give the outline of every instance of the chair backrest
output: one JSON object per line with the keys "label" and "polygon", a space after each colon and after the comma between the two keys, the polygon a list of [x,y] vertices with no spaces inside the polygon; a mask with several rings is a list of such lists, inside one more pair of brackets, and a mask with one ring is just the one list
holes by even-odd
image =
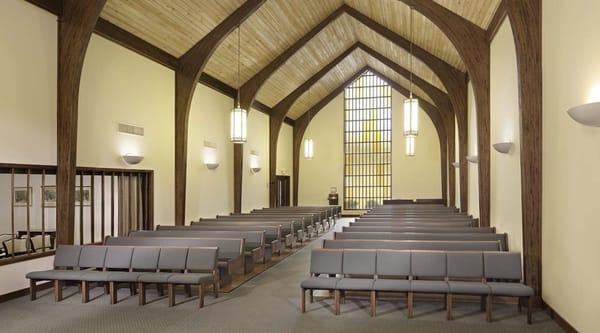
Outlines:
{"label": "chair backrest", "polygon": [[186,267],[186,262],[188,254],[188,248],[182,247],[168,247],[164,248],[161,248],[160,253],[158,264],[158,270],[179,270],[183,271]]}
{"label": "chair backrest", "polygon": [[107,246],[83,246],[80,256],[78,266],[81,268],[103,268],[107,251]]}
{"label": "chair backrest", "polygon": [[133,247],[129,246],[109,246],[107,252],[104,267],[108,269],[129,269],[130,267],[133,254]]}
{"label": "chair backrest", "polygon": [[410,267],[411,255],[410,251],[388,250],[377,250],[377,262],[376,269],[377,275],[386,276],[404,276],[408,277],[410,274]]}
{"label": "chair backrest", "polygon": [[107,237],[105,241],[105,245],[118,245],[141,246],[168,247],[219,247],[219,259],[224,260],[238,257],[243,254],[244,248],[244,239],[220,239],[198,238],[188,238],[138,237]]}
{"label": "chair backrest", "polygon": [[214,247],[204,247],[202,248],[189,248],[185,268],[189,271],[212,271],[216,269],[218,254],[218,248]]}
{"label": "chair backrest", "polygon": [[6,255],[19,254],[27,253],[28,247],[28,240],[25,238],[14,238],[14,239],[3,241],[3,245]]}
{"label": "chair backrest", "polygon": [[148,247],[136,246],[133,252],[131,264],[131,268],[134,270],[156,270],[158,266],[158,261],[160,253],[160,247]]}
{"label": "chair backrest", "polygon": [[39,235],[31,237],[31,242],[34,251],[38,251],[43,249],[43,248],[47,249],[51,249],[52,248],[51,239],[51,235],[46,234],[45,236]]}
{"label": "chair backrest", "polygon": [[434,251],[411,251],[411,276],[416,277],[446,277],[446,252]]}
{"label": "chair backrest", "polygon": [[447,252],[446,256],[447,260],[447,276],[450,278],[481,279],[483,276],[483,256],[482,252]]}
{"label": "chair backrest", "polygon": [[486,279],[497,279],[518,280],[522,280],[521,254],[514,252],[484,252],[484,275]]}
{"label": "chair backrest", "polygon": [[74,245],[60,245],[56,250],[54,260],[54,268],[71,268],[78,267],[79,260],[82,249],[82,246]]}
{"label": "chair backrest", "polygon": [[311,253],[310,270],[311,273],[320,274],[342,274],[343,256],[343,250],[321,249],[313,249]]}
{"label": "chair backrest", "polygon": [[365,275],[376,275],[376,250],[351,250],[344,250],[343,257],[343,263],[342,270],[344,274]]}

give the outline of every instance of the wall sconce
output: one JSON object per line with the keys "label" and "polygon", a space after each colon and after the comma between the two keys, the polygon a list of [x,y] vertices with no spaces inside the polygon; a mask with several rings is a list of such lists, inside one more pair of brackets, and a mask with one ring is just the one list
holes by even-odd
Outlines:
{"label": "wall sconce", "polygon": [[572,108],[567,111],[570,116],[576,121],[584,125],[596,127],[600,127],[600,102],[595,102],[577,106]]}
{"label": "wall sconce", "polygon": [[124,162],[129,165],[135,165],[140,163],[144,158],[143,156],[135,155],[127,153],[127,154],[121,156]]}
{"label": "wall sconce", "polygon": [[497,143],[493,144],[494,149],[498,152],[504,154],[508,154],[510,151],[513,145],[513,143],[511,142],[499,142],[501,143]]}
{"label": "wall sconce", "polygon": [[249,163],[250,169],[252,172],[253,173],[257,173],[261,171],[259,156],[257,152],[253,150],[250,152]]}
{"label": "wall sconce", "polygon": [[460,167],[460,163],[458,162],[452,162],[452,166],[456,167],[454,168],[459,168]]}
{"label": "wall sconce", "polygon": [[210,170],[214,170],[214,169],[218,168],[219,165],[217,155],[217,149],[216,144],[206,141],[204,141],[203,156],[204,163],[206,167]]}
{"label": "wall sconce", "polygon": [[466,156],[466,158],[469,162],[474,163],[478,163],[478,156],[476,155],[470,155]]}

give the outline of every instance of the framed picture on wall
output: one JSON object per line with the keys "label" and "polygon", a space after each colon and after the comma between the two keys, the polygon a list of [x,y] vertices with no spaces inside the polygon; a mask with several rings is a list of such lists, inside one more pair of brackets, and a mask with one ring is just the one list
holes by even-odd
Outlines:
{"label": "framed picture on wall", "polygon": [[18,207],[23,207],[32,206],[32,187],[14,187],[13,190],[13,206]]}
{"label": "framed picture on wall", "polygon": [[42,206],[45,208],[52,208],[56,207],[56,201],[57,195],[56,190],[56,186],[44,186],[40,189],[42,190]]}
{"label": "framed picture on wall", "polygon": [[77,185],[75,192],[75,204],[76,206],[80,206],[83,201],[83,206],[90,206],[91,204],[91,186],[83,186],[83,192],[82,189],[78,186]]}

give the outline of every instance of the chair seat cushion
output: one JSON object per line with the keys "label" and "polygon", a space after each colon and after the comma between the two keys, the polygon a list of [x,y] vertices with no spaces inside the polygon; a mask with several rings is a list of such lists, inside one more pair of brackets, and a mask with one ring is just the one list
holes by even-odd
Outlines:
{"label": "chair seat cushion", "polygon": [[487,284],[491,289],[492,295],[511,296],[518,297],[525,297],[534,295],[534,290],[530,287],[520,283],[515,283],[493,282],[488,282]]}
{"label": "chair seat cushion", "polygon": [[176,273],[166,272],[153,272],[151,273],[145,273],[141,274],[138,278],[138,282],[151,283],[166,283],[168,282],[168,278],[174,274]]}
{"label": "chair seat cushion", "polygon": [[140,275],[144,274],[145,273],[135,272],[110,272],[108,276],[107,281],[112,282],[137,282]]}
{"label": "chair seat cushion", "polygon": [[336,289],[343,290],[369,290],[367,291],[373,290],[374,279],[349,278],[343,278],[336,284]]}
{"label": "chair seat cushion", "polygon": [[97,282],[101,282],[108,281],[109,273],[110,272],[96,271],[91,271],[87,272],[83,272],[80,277],[81,281]]}
{"label": "chair seat cushion", "polygon": [[336,278],[320,277],[311,277],[301,282],[301,287],[305,289],[314,289],[331,290],[335,289],[337,284],[340,279]]}
{"label": "chair seat cushion", "polygon": [[374,283],[373,289],[377,291],[383,291],[402,292],[406,292],[410,291],[410,280],[392,279],[377,279]]}
{"label": "chair seat cushion", "polygon": [[411,291],[414,292],[437,293],[447,293],[449,290],[448,283],[444,281],[419,280],[412,280],[411,283]]}
{"label": "chair seat cushion", "polygon": [[172,275],[168,279],[168,283],[173,284],[191,284],[195,285],[203,283],[210,283],[214,282],[212,274],[204,273],[177,273]]}
{"label": "chair seat cushion", "polygon": [[483,295],[488,295],[490,292],[490,287],[482,282],[460,281],[449,281],[448,284],[450,289],[450,293],[455,294]]}
{"label": "chair seat cushion", "polygon": [[48,270],[44,271],[36,271],[25,274],[27,279],[38,280],[55,280],[59,274],[62,274],[59,272],[69,272],[71,271],[61,270]]}

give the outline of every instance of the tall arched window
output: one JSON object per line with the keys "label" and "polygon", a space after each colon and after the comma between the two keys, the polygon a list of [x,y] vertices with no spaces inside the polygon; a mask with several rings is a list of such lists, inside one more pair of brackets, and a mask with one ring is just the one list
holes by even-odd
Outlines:
{"label": "tall arched window", "polygon": [[383,200],[391,198],[391,155],[392,135],[391,88],[386,82],[368,70],[345,89],[344,136],[344,153],[345,157],[344,178],[344,210],[361,210],[368,209],[383,202]]}

